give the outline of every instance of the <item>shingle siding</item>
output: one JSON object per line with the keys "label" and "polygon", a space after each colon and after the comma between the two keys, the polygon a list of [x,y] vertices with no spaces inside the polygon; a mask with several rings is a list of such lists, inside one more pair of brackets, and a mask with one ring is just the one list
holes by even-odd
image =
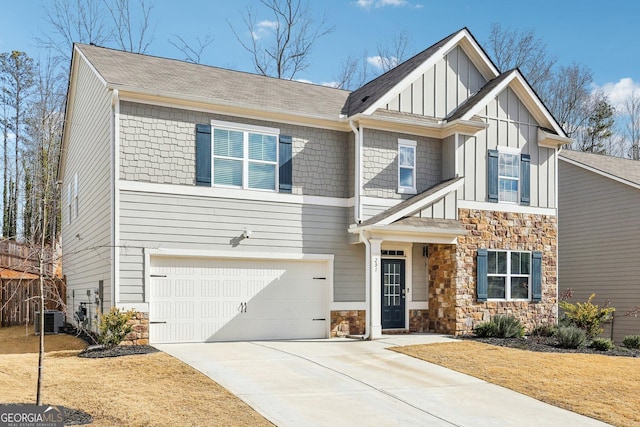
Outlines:
{"label": "shingle siding", "polygon": [[350,133],[276,123],[243,118],[128,102],[123,102],[121,108],[120,151],[121,163],[120,179],[156,183],[183,185],[195,185],[195,125],[199,123],[207,124],[214,120],[218,120],[242,124],[279,128],[281,134],[293,136],[293,194],[334,197],[348,197],[349,153],[348,155]]}

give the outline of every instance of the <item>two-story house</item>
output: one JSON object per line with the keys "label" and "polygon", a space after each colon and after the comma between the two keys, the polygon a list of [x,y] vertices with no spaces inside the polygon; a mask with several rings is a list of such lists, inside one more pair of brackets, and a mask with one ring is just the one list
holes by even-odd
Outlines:
{"label": "two-story house", "polygon": [[[67,277],[70,314],[80,302],[89,303],[94,312],[114,306],[137,309],[147,320],[150,343],[330,337],[351,334],[377,338],[386,330],[430,331],[461,335],[497,313],[514,314],[528,326],[556,321],[557,283],[557,151],[568,139],[517,69],[501,73],[465,27],[353,92],[87,45],[74,45],[60,171],[63,188],[63,269]],[[148,337],[145,325],[138,326],[141,343]]]}

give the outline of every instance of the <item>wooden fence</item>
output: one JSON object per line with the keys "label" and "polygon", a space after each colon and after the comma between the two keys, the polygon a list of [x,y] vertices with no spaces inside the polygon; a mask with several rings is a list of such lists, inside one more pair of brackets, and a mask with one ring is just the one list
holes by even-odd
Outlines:
{"label": "wooden fence", "polygon": [[[40,269],[39,248],[34,248],[28,245],[11,240],[0,240],[0,327],[19,325],[28,322],[32,323],[39,306],[39,289]],[[46,309],[55,310],[64,310],[66,298],[66,287],[65,280],[60,276],[59,259],[55,250],[49,247],[43,254],[44,291]]]}

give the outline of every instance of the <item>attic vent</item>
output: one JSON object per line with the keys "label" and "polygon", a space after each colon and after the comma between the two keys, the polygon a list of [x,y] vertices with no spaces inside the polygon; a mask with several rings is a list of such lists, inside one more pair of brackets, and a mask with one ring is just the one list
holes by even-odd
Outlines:
{"label": "attic vent", "polygon": [[366,95],[368,96],[363,97],[361,100],[362,103],[366,102],[370,97],[371,96]]}

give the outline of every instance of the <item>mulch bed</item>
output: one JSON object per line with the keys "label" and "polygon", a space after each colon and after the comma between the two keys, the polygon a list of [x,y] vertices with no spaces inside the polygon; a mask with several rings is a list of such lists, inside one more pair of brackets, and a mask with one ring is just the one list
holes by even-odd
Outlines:
{"label": "mulch bed", "polygon": [[611,356],[640,357],[640,350],[616,346],[612,349],[607,351],[601,351],[587,347],[583,347],[576,349],[568,349],[559,347],[556,339],[552,337],[544,337],[530,336],[522,338],[480,338],[473,336],[462,336],[461,339],[471,339],[476,341],[498,346],[541,352],[566,353],[574,353],[595,354]]}
{"label": "mulch bed", "polygon": [[95,346],[90,346],[79,354],[78,357],[91,358],[98,358],[115,357],[146,354],[158,352],[159,350],[152,346],[148,345],[131,345],[123,346],[121,345],[110,348],[105,348],[96,344]]}

